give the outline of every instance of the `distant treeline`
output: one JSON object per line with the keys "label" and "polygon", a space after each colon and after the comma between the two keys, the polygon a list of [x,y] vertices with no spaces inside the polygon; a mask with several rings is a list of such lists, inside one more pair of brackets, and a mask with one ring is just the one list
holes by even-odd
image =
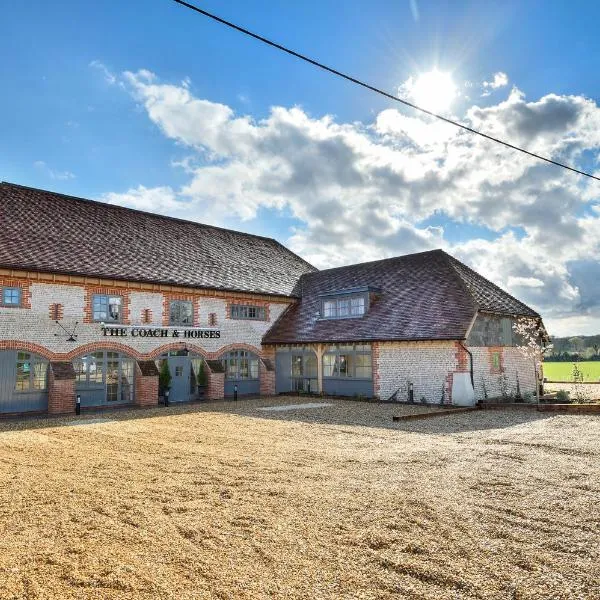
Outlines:
{"label": "distant treeline", "polygon": [[600,335],[595,335],[591,336],[557,337],[551,337],[551,341],[553,348],[545,354],[545,361],[552,361],[569,362],[579,360],[600,360]]}

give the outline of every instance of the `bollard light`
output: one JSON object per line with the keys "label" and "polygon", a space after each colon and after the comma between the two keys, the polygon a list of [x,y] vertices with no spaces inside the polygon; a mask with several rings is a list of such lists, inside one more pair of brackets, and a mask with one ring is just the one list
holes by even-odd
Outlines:
{"label": "bollard light", "polygon": [[410,404],[414,403],[414,396],[413,383],[409,383],[409,398],[408,400]]}
{"label": "bollard light", "polygon": [[77,394],[76,399],[76,405],[75,409],[76,415],[80,415],[81,411],[81,395],[79,394]]}
{"label": "bollard light", "polygon": [[169,405],[169,393],[170,393],[169,389],[166,389],[164,395],[164,401],[165,407],[168,407]]}
{"label": "bollard light", "polygon": [[237,401],[238,395],[238,387],[236,383],[234,386],[234,401]]}

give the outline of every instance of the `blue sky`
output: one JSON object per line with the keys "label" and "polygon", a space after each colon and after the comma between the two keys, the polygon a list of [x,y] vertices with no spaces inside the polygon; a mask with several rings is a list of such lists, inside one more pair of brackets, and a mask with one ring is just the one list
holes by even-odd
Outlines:
{"label": "blue sky", "polygon": [[[442,246],[542,312],[553,334],[590,334],[600,332],[600,207],[600,186],[458,133],[413,112],[262,45],[167,0],[89,3],[66,1],[14,3],[4,11],[0,69],[0,179],[140,208],[275,237],[321,268]],[[600,131],[597,23],[600,17],[600,5],[585,3],[585,13],[566,2],[426,2],[421,0],[357,2],[199,2],[199,6],[415,102],[419,77],[435,69],[449,74],[455,86],[454,97],[443,113],[536,150],[597,172]]]}

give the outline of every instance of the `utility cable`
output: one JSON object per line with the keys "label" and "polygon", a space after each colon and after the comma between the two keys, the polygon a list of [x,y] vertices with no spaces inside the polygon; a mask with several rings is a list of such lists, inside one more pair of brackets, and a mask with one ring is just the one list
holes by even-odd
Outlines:
{"label": "utility cable", "polygon": [[344,73],[255,33],[211,13],[183,0],[172,0],[185,7],[270,46],[337,76],[392,100],[429,115],[459,128],[535,158],[584,176],[600,181],[600,177],[532,152],[520,147],[472,128],[453,120],[423,108],[367,83]]}

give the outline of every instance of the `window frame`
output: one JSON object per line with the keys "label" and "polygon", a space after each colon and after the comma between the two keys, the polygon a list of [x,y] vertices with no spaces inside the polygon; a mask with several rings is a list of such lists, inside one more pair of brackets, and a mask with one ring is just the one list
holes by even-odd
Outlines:
{"label": "window frame", "polygon": [[[22,287],[18,286],[6,285],[8,286],[0,286],[0,306],[4,308],[20,308],[22,305],[23,291]],[[5,301],[5,294],[7,291],[12,292],[16,291],[18,299],[17,303]]]}
{"label": "window frame", "polygon": [[[24,351],[17,351],[15,363],[15,393],[43,393],[48,391],[48,373],[49,361],[33,353]],[[29,363],[29,371],[27,375],[28,386],[27,389],[19,388],[19,364],[23,365]],[[36,375],[36,366],[43,366],[43,374],[42,378]],[[43,386],[36,386],[36,382],[43,381]]]}
{"label": "window frame", "polygon": [[[194,326],[194,304],[193,300],[178,299],[169,300],[168,306],[169,310],[169,326],[192,327]],[[177,320],[173,318],[173,307],[179,305],[179,306],[184,305],[189,305],[190,309],[190,315],[189,313],[190,322],[188,323],[181,322],[181,320]]]}
{"label": "window frame", "polygon": [[[230,304],[230,318],[234,320],[244,320],[267,321],[267,311],[265,306],[250,304]],[[250,311],[255,311],[255,315],[251,317]]]}
{"label": "window frame", "polygon": [[[93,293],[91,300],[91,310],[92,322],[121,323],[125,322],[123,314],[124,310],[124,297],[119,294]],[[119,318],[115,320],[110,317],[110,298],[118,298],[120,302]],[[106,298],[106,311],[95,311],[96,298]],[[106,312],[106,318],[96,318],[96,312]]]}
{"label": "window frame", "polygon": [[366,293],[354,293],[352,294],[346,294],[334,295],[321,299],[320,315],[322,319],[332,320],[364,317],[368,311],[368,297]]}
{"label": "window frame", "polygon": [[[332,379],[355,380],[373,380],[373,367],[372,348],[365,345],[366,344],[336,344],[329,347],[323,354],[322,363],[323,378]],[[369,356],[370,365],[362,364],[358,365],[358,357],[364,357]],[[366,369],[370,371],[368,376],[362,375],[358,377],[356,373],[359,368],[363,374]]]}
{"label": "window frame", "polygon": [[[260,372],[259,357],[251,352],[243,350],[233,350],[224,354],[221,359],[224,367],[225,380],[236,381],[257,381],[260,377]],[[246,375],[241,375],[246,372]]]}

